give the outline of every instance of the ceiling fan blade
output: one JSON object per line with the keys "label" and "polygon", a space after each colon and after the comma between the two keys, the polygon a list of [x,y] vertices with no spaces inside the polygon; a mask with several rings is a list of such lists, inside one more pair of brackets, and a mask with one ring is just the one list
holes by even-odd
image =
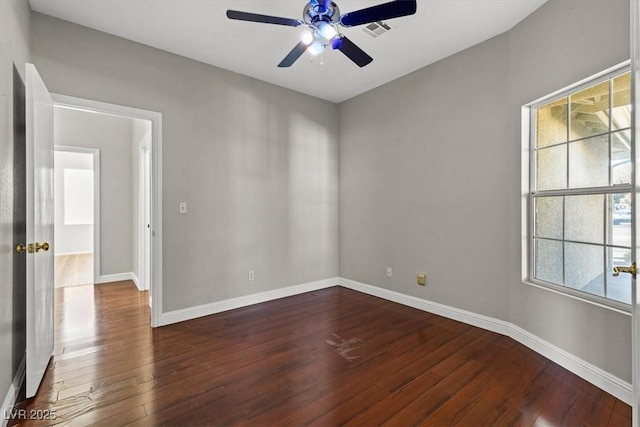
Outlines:
{"label": "ceiling fan blade", "polygon": [[229,19],[262,23],[266,23],[271,24],[289,26],[296,27],[302,24],[303,22],[299,20],[265,15],[251,13],[238,11],[234,10],[227,10],[226,14]]}
{"label": "ceiling fan blade", "polygon": [[341,25],[348,27],[360,25],[414,14],[417,9],[417,4],[416,0],[397,0],[390,2],[374,6],[356,11],[343,14],[340,19]]}
{"label": "ceiling fan blade", "polygon": [[281,68],[289,67],[307,50],[308,46],[306,43],[299,42],[289,53],[277,66]]}
{"label": "ceiling fan blade", "polygon": [[374,60],[366,53],[345,36],[341,36],[341,42],[336,48],[360,67],[364,67]]}

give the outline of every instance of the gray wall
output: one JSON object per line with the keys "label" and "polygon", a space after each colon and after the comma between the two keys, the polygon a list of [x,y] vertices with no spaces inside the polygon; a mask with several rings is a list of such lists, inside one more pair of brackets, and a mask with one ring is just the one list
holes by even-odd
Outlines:
{"label": "gray wall", "polygon": [[[100,149],[100,155],[100,275],[127,273],[132,271],[132,178],[131,157],[132,119],[117,116],[100,114],[58,107],[54,111],[54,143],[60,145]],[[45,73],[41,72],[44,81],[48,84]],[[55,92],[53,88],[49,85],[49,90]]]}
{"label": "gray wall", "polygon": [[[337,143],[338,118],[336,105],[249,78],[63,21],[35,13],[32,17],[34,60],[51,92],[161,112],[163,116],[163,183],[164,311],[170,311],[239,296],[332,277],[338,276]],[[188,214],[178,215],[178,203],[188,202]],[[255,281],[247,281],[248,270],[255,270]]]}
{"label": "gray wall", "polygon": [[[520,106],[629,58],[629,1],[612,0],[551,0],[509,32],[340,104],[340,275],[344,277],[514,323],[538,336],[626,381],[631,381],[631,317],[521,283],[521,161]],[[415,285],[415,274],[426,271],[428,280],[426,288]],[[385,267],[394,267],[394,277],[385,278]]]}
{"label": "gray wall", "polygon": [[26,344],[25,325],[25,281],[14,281],[14,264],[16,257],[25,258],[15,254],[13,249],[16,243],[14,236],[14,175],[14,115],[13,70],[14,64],[24,81],[24,63],[30,60],[30,29],[29,6],[25,0],[2,0],[0,4],[0,350],[0,399],[4,399],[15,375],[19,364],[23,358]]}
{"label": "gray wall", "polygon": [[[519,141],[520,129],[518,124],[520,116],[517,107],[629,59],[630,51],[629,0],[553,0],[508,33],[509,49],[508,111],[504,112],[507,124],[504,129],[505,140]],[[524,329],[609,372],[631,383],[631,320],[629,316],[521,284],[518,267],[521,253],[519,235],[520,221],[510,227],[509,274],[509,319]],[[519,160],[521,151],[514,144],[511,148],[508,176],[520,176]],[[510,194],[521,194],[516,180],[512,179],[508,190]],[[520,209],[513,198],[509,210],[515,214]]]}

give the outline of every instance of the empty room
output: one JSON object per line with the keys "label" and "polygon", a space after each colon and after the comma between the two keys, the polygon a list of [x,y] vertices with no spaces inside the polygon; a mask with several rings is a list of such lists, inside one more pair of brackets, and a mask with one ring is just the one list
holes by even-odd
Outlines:
{"label": "empty room", "polygon": [[[637,142],[640,63],[640,6],[637,0],[245,0],[89,0],[0,0],[0,390],[2,425],[319,425],[550,425],[626,426],[640,424],[640,298],[636,292],[637,214],[640,169]],[[113,122],[121,136],[99,125]],[[84,232],[81,245],[70,233]]]}

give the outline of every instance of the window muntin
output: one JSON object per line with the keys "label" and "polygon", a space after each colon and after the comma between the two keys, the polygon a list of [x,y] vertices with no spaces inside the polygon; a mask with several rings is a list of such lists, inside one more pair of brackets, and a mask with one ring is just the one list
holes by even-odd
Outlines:
{"label": "window muntin", "polygon": [[613,301],[629,304],[631,299],[631,276],[612,277],[613,266],[629,265],[631,261],[631,110],[630,72],[621,70],[531,107],[531,151],[530,164],[532,175],[529,199],[531,229],[529,278],[533,282],[576,291],[584,295],[605,301]]}

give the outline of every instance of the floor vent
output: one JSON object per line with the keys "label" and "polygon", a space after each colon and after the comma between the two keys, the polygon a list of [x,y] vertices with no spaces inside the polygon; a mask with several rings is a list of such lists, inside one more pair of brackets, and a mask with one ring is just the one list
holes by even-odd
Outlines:
{"label": "floor vent", "polygon": [[375,38],[389,31],[390,27],[385,23],[381,21],[370,23],[370,24],[363,28],[363,31],[372,37]]}

